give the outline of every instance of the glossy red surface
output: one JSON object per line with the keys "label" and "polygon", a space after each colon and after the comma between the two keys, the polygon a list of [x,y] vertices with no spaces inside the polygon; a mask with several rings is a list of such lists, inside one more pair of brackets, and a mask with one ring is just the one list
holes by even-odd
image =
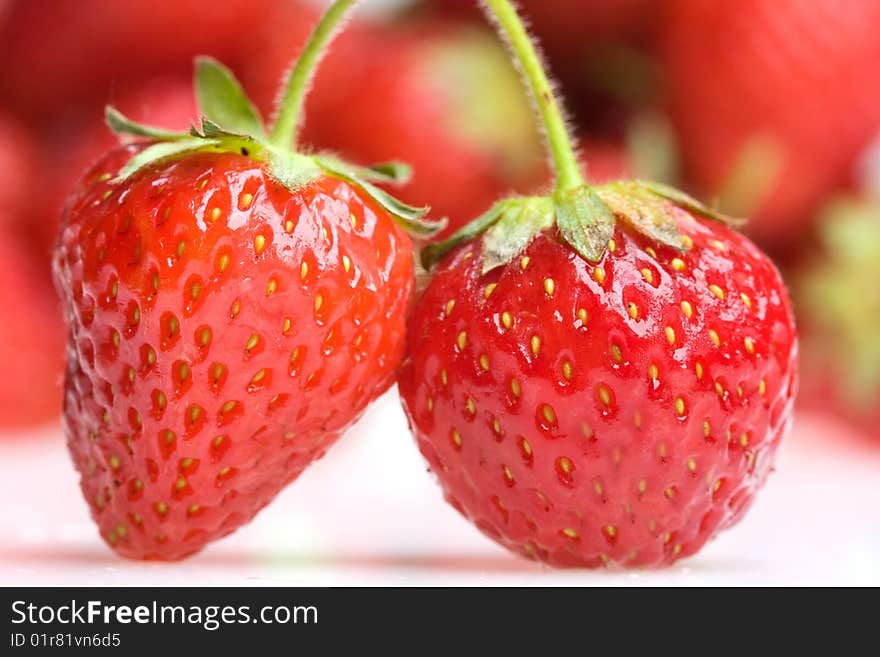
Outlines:
{"label": "glossy red surface", "polygon": [[68,442],[85,495],[104,538],[122,555],[138,558],[180,558],[245,523],[338,438],[392,381],[403,354],[405,320],[412,293],[412,248],[410,240],[381,209],[343,181],[324,177],[292,193],[273,180],[260,163],[237,154],[200,154],[148,170],[121,186],[110,182],[133,151],[129,148],[114,151],[89,173],[73,197],[62,231],[54,268],[71,327],[65,415]]}
{"label": "glossy red surface", "polygon": [[442,263],[417,306],[409,332],[409,357],[398,379],[404,405],[420,449],[444,488],[447,500],[488,535],[515,552],[561,566],[596,566],[611,562],[629,566],[656,566],[694,553],[719,530],[736,523],[771,470],[775,452],[791,418],[796,369],[796,334],[786,293],[774,265],[744,237],[723,226],[697,221],[679,210],[681,226],[693,246],[681,255],[617,227],[613,247],[596,266],[582,259],[550,233],[540,234],[516,260],[483,276],[478,243],[459,248]]}

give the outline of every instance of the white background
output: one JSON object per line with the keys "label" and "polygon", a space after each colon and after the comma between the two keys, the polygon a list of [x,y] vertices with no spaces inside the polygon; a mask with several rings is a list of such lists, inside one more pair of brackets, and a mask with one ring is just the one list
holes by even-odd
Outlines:
{"label": "white background", "polygon": [[671,568],[657,571],[558,571],[514,557],[488,540],[445,504],[409,433],[395,393],[391,393],[373,407],[363,421],[249,525],[185,562],[172,564],[128,562],[117,557],[101,542],[87,512],[59,429],[48,429],[40,435],[0,438],[0,585],[518,585],[880,585],[880,441],[872,442],[827,419],[801,417],[782,449],[777,470],[740,526],[721,534],[699,554]]}

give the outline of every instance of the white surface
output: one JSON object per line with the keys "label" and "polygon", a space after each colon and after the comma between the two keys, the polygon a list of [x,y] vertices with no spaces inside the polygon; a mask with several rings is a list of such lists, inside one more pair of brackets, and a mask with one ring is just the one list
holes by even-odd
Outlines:
{"label": "white surface", "polygon": [[320,462],[314,465],[251,524],[180,564],[133,563],[119,559],[104,546],[90,520],[58,429],[30,438],[0,439],[0,585],[15,585],[665,585],[880,585],[880,445],[848,435],[845,429],[826,420],[800,419],[782,451],[777,470],[742,524],[720,536],[695,557],[664,571],[556,571],[512,556],[481,535],[444,502],[409,434],[395,394],[389,394]]}

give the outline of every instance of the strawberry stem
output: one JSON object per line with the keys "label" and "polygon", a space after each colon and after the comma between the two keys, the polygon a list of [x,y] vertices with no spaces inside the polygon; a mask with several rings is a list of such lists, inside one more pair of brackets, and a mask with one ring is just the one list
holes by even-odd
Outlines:
{"label": "strawberry stem", "polygon": [[495,24],[500,35],[509,45],[518,63],[525,82],[534,98],[542,119],[543,127],[553,164],[556,179],[555,192],[561,192],[578,188],[585,184],[563,115],[535,46],[516,10],[509,0],[482,0],[487,14]]}
{"label": "strawberry stem", "polygon": [[271,144],[282,149],[295,148],[297,135],[305,97],[316,71],[318,64],[324,53],[328,44],[333,38],[341,21],[357,0],[335,0],[323,16],[314,30],[289,75],[286,85],[278,116],[270,136]]}

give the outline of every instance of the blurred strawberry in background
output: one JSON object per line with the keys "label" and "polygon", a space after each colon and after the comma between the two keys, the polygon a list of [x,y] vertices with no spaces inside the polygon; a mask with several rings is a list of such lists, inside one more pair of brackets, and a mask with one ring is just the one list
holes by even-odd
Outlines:
{"label": "blurred strawberry in background", "polygon": [[[486,210],[499,193],[512,189],[527,189],[543,179],[544,164],[526,96],[502,46],[488,30],[470,25],[444,21],[413,21],[390,26],[364,22],[347,28],[323,64],[309,101],[303,140],[317,148],[337,151],[345,157],[362,161],[403,160],[414,167],[413,181],[397,193],[404,201],[432,207],[432,215],[451,220],[445,236]],[[242,66],[243,82],[264,109],[272,103],[276,80],[303,43],[298,25],[292,20],[282,22],[292,28],[289,34],[271,27],[259,41],[263,47]]]}
{"label": "blurred strawberry in background", "polygon": [[793,275],[795,299],[800,316],[802,343],[802,405],[813,409],[820,408],[848,419],[872,437],[880,439],[880,293],[875,283],[880,277],[880,199],[846,196],[831,201],[820,216],[820,246],[806,256]]}
{"label": "blurred strawberry in background", "polygon": [[794,246],[826,196],[845,185],[858,154],[880,127],[880,4],[874,0],[814,0],[808,3],[797,0],[666,0],[662,48],[668,108],[677,129],[685,173],[701,195],[720,198],[722,210],[752,218],[748,230],[766,244],[784,250]]}

